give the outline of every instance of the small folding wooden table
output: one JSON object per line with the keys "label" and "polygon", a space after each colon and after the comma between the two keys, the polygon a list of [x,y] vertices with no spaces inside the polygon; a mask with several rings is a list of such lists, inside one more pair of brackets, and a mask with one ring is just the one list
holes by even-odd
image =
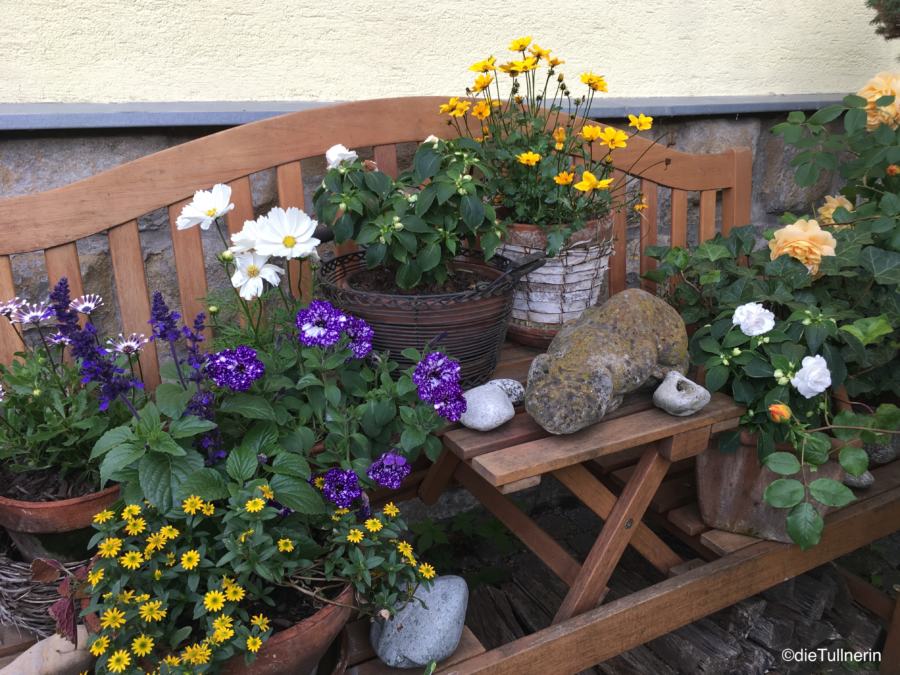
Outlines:
{"label": "small folding wooden table", "polygon": [[[459,427],[443,435],[444,450],[423,480],[418,495],[427,503],[433,503],[452,480],[458,481],[570,587],[553,620],[556,624],[595,607],[605,595],[607,584],[627,545],[631,545],[664,575],[684,561],[641,521],[672,463],[691,458],[707,449],[712,435],[737,427],[743,409],[725,395],[716,394],[704,409],[689,417],[674,417],[654,407],[647,394],[631,398],[602,421],[569,436],[551,436],[522,411],[498,429],[484,433]],[[507,495],[538,484],[544,474],[552,475],[605,522],[587,557],[582,565],[513,503]],[[620,458],[623,465],[640,458],[618,497],[597,478],[600,461],[608,466]]]}

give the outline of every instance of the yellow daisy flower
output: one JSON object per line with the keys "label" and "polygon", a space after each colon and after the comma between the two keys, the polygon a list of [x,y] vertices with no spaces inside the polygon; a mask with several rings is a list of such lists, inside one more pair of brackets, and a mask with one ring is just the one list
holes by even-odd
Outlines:
{"label": "yellow daisy flower", "polygon": [[182,660],[194,665],[203,665],[209,662],[212,652],[208,645],[204,643],[195,643],[183,649]]}
{"label": "yellow daisy flower", "polygon": [[584,139],[585,141],[592,142],[598,140],[601,136],[603,132],[602,127],[595,125],[586,125],[581,128],[580,134]]}
{"label": "yellow daisy flower", "polygon": [[623,148],[627,146],[628,135],[623,131],[610,127],[606,127],[600,135],[599,139],[603,144],[607,145],[610,149]]}
{"label": "yellow daisy flower", "polygon": [[205,502],[201,510],[203,515],[209,517],[215,514],[215,506],[210,502]]}
{"label": "yellow daisy flower", "polygon": [[245,503],[245,508],[248,513],[256,513],[261,511],[265,506],[265,501],[260,498],[252,498]]}
{"label": "yellow daisy flower", "polygon": [[136,656],[142,657],[148,655],[153,650],[154,644],[153,638],[144,634],[141,634],[132,641],[132,650]]}
{"label": "yellow daisy flower", "polygon": [[554,182],[558,185],[562,186],[571,184],[574,180],[574,172],[562,171],[554,177]]}
{"label": "yellow daisy flower", "polygon": [[343,516],[349,513],[349,509],[344,508],[340,508],[335,510],[332,516],[332,520],[336,522],[340,520]]}
{"label": "yellow daisy flower", "polygon": [[92,588],[102,581],[105,575],[105,571],[101,568],[99,569],[95,569],[88,573],[87,578],[88,582],[91,584]]}
{"label": "yellow daisy flower", "polygon": [[180,533],[178,529],[170,525],[166,525],[159,529],[160,534],[164,536],[167,540],[171,540],[177,538]]}
{"label": "yellow daisy flower", "polygon": [[608,87],[604,77],[593,73],[592,72],[581,73],[581,81],[594,91],[606,92],[608,91]]}
{"label": "yellow daisy flower", "polygon": [[109,636],[103,635],[96,638],[91,644],[89,650],[93,656],[97,657],[105,653],[109,646],[110,641]]}
{"label": "yellow daisy flower", "polygon": [[473,93],[479,93],[487,89],[494,80],[494,77],[489,74],[485,73],[477,76],[474,84],[471,89]]}
{"label": "yellow daisy flower", "polygon": [[93,522],[97,524],[102,524],[107,522],[112,519],[115,515],[113,511],[109,510],[104,510],[99,512],[93,516]]}
{"label": "yellow daisy flower", "polygon": [[166,536],[160,531],[149,535],[146,540],[147,542],[147,549],[151,552],[163,549],[167,542]]}
{"label": "yellow daisy flower", "polygon": [[487,59],[482,60],[470,65],[469,70],[474,72],[483,73],[491,72],[496,70],[495,57],[492,56]]}
{"label": "yellow daisy flower", "polygon": [[153,622],[160,621],[166,617],[167,610],[162,608],[162,601],[158,600],[154,600],[145,603],[140,606],[138,611],[141,619],[148,623]]}
{"label": "yellow daisy flower", "polygon": [[269,629],[269,622],[268,618],[261,614],[257,614],[259,615],[254,615],[251,619],[251,624],[259,628],[263,633]]}
{"label": "yellow daisy flower", "polygon": [[412,555],[413,549],[412,545],[405,541],[401,541],[397,543],[397,548],[400,553],[405,557]]}
{"label": "yellow daisy flower", "polygon": [[181,566],[187,570],[192,570],[197,567],[200,561],[200,554],[194,549],[187,551],[181,556]]}
{"label": "yellow daisy flower", "polygon": [[123,612],[117,608],[113,607],[104,611],[101,615],[101,628],[108,629],[116,630],[125,624],[125,616]]}
{"label": "yellow daisy flower", "polygon": [[224,594],[218,590],[211,590],[206,593],[204,597],[203,604],[207,611],[213,612],[220,611],[224,606],[226,599]]}
{"label": "yellow daisy flower", "polygon": [[132,504],[125,506],[122,512],[122,519],[129,520],[137,516],[141,513],[141,509],[140,505],[136,504]]}
{"label": "yellow daisy flower", "polygon": [[126,551],[119,559],[120,564],[127,569],[131,570],[135,570],[139,568],[144,559],[141,553],[137,551]]}
{"label": "yellow daisy flower", "polygon": [[434,567],[428,563],[423,563],[419,566],[418,570],[422,577],[428,580],[432,579],[436,574]]}
{"label": "yellow daisy flower", "polygon": [[567,137],[566,131],[564,127],[561,126],[556,128],[552,134],[552,136],[555,142],[555,149],[558,151],[562,150]]}
{"label": "yellow daisy flower", "polygon": [[383,527],[381,521],[376,518],[368,518],[364,524],[367,530],[373,533],[380,531]]}
{"label": "yellow daisy flower", "polygon": [[531,42],[533,36],[524,36],[513,40],[508,47],[509,51],[518,52],[524,52]]}
{"label": "yellow daisy flower", "polygon": [[233,621],[232,617],[222,614],[215,618],[212,623],[214,629],[218,631],[220,630],[223,631],[229,629],[233,627]]}
{"label": "yellow daisy flower", "polygon": [[391,517],[395,517],[399,515],[400,511],[396,505],[392,502],[388,502],[383,508],[383,512],[386,516]]}
{"label": "yellow daisy flower", "polygon": [[177,666],[181,664],[181,659],[177,656],[173,654],[169,654],[164,657],[163,662],[164,663],[171,666]]}
{"label": "yellow daisy flower", "polygon": [[201,498],[195,495],[191,495],[182,502],[182,510],[189,515],[194,515],[203,508],[204,502]]}
{"label": "yellow daisy flower", "polygon": [[352,528],[347,535],[347,540],[352,543],[358,543],[362,541],[364,536],[363,532],[360,529]]}
{"label": "yellow daisy flower", "polygon": [[127,534],[131,536],[137,536],[146,530],[146,521],[142,518],[134,518],[127,522],[124,529]]}
{"label": "yellow daisy flower", "polygon": [[246,646],[248,651],[255,653],[261,648],[262,644],[262,640],[257,636],[248,636],[246,642]]}
{"label": "yellow daisy flower", "polygon": [[577,190],[588,193],[596,189],[601,190],[608,189],[614,179],[599,179],[592,173],[588,171],[584,171],[582,175],[582,180],[574,185]]}
{"label": "yellow daisy flower", "polygon": [[135,593],[133,589],[128,589],[118,594],[117,601],[122,604],[130,604],[134,599]]}
{"label": "yellow daisy flower", "polygon": [[287,538],[280,538],[277,543],[277,547],[280,552],[284,552],[288,553],[294,551],[294,544],[291,539]]}
{"label": "yellow daisy flower", "polygon": [[317,489],[322,490],[325,484],[325,480],[323,476],[318,476],[313,480],[313,484]]}
{"label": "yellow daisy flower", "polygon": [[122,544],[121,539],[115,538],[106,538],[98,544],[98,553],[100,557],[107,558],[113,558],[117,556],[121,548]]}
{"label": "yellow daisy flower", "polygon": [[471,115],[479,120],[483,120],[487,118],[490,114],[491,110],[490,106],[487,101],[482,100],[477,102],[471,111]]}
{"label": "yellow daisy flower", "polygon": [[651,129],[653,121],[653,117],[645,115],[642,113],[637,116],[630,114],[628,115],[629,121],[629,125],[635,128],[639,131],[643,131]]}
{"label": "yellow daisy flower", "polygon": [[529,152],[524,152],[516,156],[517,161],[523,165],[530,166],[535,166],[541,159],[541,155],[531,151],[527,151]]}
{"label": "yellow daisy flower", "polygon": [[106,664],[108,670],[113,673],[122,673],[131,663],[131,658],[127,651],[120,649],[113,653],[109,658]]}
{"label": "yellow daisy flower", "polygon": [[231,584],[224,587],[224,593],[227,600],[234,602],[239,602],[245,597],[245,591],[242,586],[235,584]]}
{"label": "yellow daisy flower", "polygon": [[274,499],[274,492],[269,485],[265,484],[258,486],[258,488],[262,494],[266,499]]}
{"label": "yellow daisy flower", "polygon": [[549,61],[550,55],[551,50],[542,48],[536,43],[530,46],[529,50],[532,55],[539,60],[543,58],[545,60]]}

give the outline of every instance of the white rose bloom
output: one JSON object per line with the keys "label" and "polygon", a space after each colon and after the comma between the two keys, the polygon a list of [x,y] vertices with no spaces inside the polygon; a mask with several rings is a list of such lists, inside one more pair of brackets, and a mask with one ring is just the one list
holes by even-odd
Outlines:
{"label": "white rose bloom", "polygon": [[176,220],[176,227],[180,230],[188,229],[198,225],[205,230],[209,229],[215,219],[234,209],[234,204],[230,202],[231,188],[223,184],[217,184],[209,191],[199,191],[195,192],[193,200],[184,206],[180,215]]}
{"label": "white rose bloom", "polygon": [[326,160],[328,169],[332,169],[337,167],[346,162],[353,162],[357,160],[358,156],[356,152],[350,150],[340,143],[333,146],[326,151]]}
{"label": "white rose bloom", "polygon": [[306,213],[295,207],[291,207],[286,210],[276,206],[266,215],[264,223],[260,223],[257,233],[256,250],[259,254],[289,258],[305,258],[312,254],[321,241],[313,236],[318,222],[309,217]]}
{"label": "white rose bloom", "polygon": [[280,276],[285,272],[282,268],[267,263],[269,257],[252,252],[237,254],[235,260],[236,270],[232,276],[231,281],[233,286],[240,289],[239,293],[240,297],[248,301],[257,298],[262,294],[264,287],[264,280],[275,286],[280,283]]}
{"label": "white rose bloom", "polygon": [[759,303],[751,302],[740,306],[735,310],[732,320],[733,325],[739,325],[742,332],[749,337],[765,334],[774,328],[774,314],[770,311],[766,309]]}
{"label": "white rose bloom", "polygon": [[807,399],[811,398],[826,391],[832,384],[831,375],[824,357],[817,355],[804,357],[801,363],[802,367],[790,380],[792,385]]}
{"label": "white rose bloom", "polygon": [[243,227],[240,232],[231,235],[232,246],[227,249],[233,253],[244,253],[256,248],[259,232],[267,221],[266,216],[262,216],[256,221],[251,220],[245,221]]}

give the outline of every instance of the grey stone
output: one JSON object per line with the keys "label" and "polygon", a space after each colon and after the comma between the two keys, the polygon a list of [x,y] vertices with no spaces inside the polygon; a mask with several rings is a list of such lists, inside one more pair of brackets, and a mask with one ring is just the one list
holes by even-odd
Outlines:
{"label": "grey stone", "polygon": [[709,403],[711,396],[710,392],[703,387],[695,383],[680,373],[674,370],[668,372],[664,380],[656,389],[653,395],[653,404],[674,416],[686,416],[696,413]]}
{"label": "grey stone", "polygon": [[469,428],[481,431],[486,431],[496,428],[512,418],[515,414],[512,402],[504,389],[488,383],[469,390],[463,394],[467,402],[467,409],[460,419],[460,423]]}
{"label": "grey stone", "polygon": [[660,298],[640,289],[632,288],[620,292],[598,307],[590,307],[577,319],[566,323],[550,344],[547,353],[536,356],[530,367],[525,403],[526,410],[542,428],[553,434],[570,434],[596,422],[621,405],[624,395],[660,381],[671,370],[685,371],[688,365],[687,336],[684,323],[677,311]]}
{"label": "grey stone", "polygon": [[889,463],[897,458],[897,451],[893,443],[889,442],[877,443],[865,444],[864,448],[869,457],[870,466],[877,466]]}
{"label": "grey stone", "polygon": [[508,378],[499,378],[488,381],[486,384],[496,386],[503,390],[513,405],[521,404],[524,400],[525,394],[525,387],[519,381]]}
{"label": "grey stone", "polygon": [[871,487],[874,483],[874,475],[869,471],[867,470],[859,476],[853,476],[846,472],[843,479],[843,483],[849,487],[856,489],[865,489]]}
{"label": "grey stone", "polygon": [[464,626],[468,599],[468,590],[465,580],[458,576],[447,575],[436,578],[431,589],[419,588],[415,594],[415,599],[402,608],[389,620],[376,620],[370,628],[370,641],[380,660],[389,666],[397,668],[424,668],[432,661],[439,662],[453,654],[459,644]]}

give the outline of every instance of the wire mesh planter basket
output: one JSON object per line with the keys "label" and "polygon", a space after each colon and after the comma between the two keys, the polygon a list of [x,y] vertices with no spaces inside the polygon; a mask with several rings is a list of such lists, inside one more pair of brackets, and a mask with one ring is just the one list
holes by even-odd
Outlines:
{"label": "wire mesh planter basket", "polygon": [[465,251],[453,261],[454,269],[480,279],[472,289],[458,292],[429,295],[406,295],[358,290],[350,284],[354,277],[368,272],[364,251],[360,250],[323,262],[318,273],[319,291],[322,296],[342,309],[366,320],[376,332],[373,342],[374,349],[391,352],[391,358],[406,367],[412,364],[400,355],[404,349],[411,347],[421,350],[427,345],[440,346],[461,364],[463,387],[472,387],[487,381],[497,365],[512,307],[514,289],[520,277],[544,263],[543,253],[514,263],[502,256],[495,256],[486,263],[479,252]]}
{"label": "wire mesh planter basket", "polygon": [[[523,344],[546,348],[564,323],[580,316],[584,310],[605,300],[608,293],[607,282],[611,242],[610,237],[611,217],[602,220],[590,221],[585,228],[574,234],[556,257],[548,258],[544,266],[524,276],[516,286],[512,311],[508,332],[510,339]],[[517,260],[546,249],[547,241],[545,233],[536,225],[514,224],[509,227],[507,238],[499,250],[506,257]]]}

